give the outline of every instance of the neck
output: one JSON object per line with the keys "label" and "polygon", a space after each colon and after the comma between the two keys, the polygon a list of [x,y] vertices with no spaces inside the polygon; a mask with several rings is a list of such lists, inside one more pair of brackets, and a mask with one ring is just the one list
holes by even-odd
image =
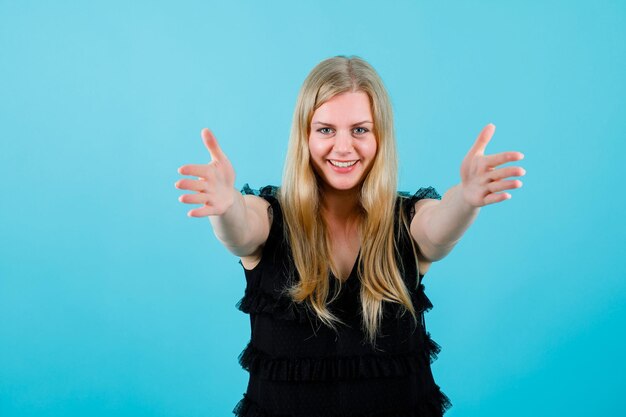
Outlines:
{"label": "neck", "polygon": [[333,223],[338,223],[348,225],[358,220],[359,216],[359,193],[358,189],[350,190],[342,190],[330,189],[323,187],[320,194],[322,215]]}

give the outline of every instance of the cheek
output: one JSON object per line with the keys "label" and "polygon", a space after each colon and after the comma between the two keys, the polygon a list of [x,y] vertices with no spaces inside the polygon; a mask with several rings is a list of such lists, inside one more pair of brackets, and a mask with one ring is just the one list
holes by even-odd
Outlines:
{"label": "cheek", "polygon": [[372,153],[372,157],[374,157],[377,153],[377,145],[375,141],[372,146],[371,153]]}
{"label": "cheek", "polygon": [[361,153],[370,157],[370,158],[374,158],[377,152],[377,143],[375,139],[373,139],[362,143],[361,148]]}
{"label": "cheek", "polygon": [[317,158],[323,157],[325,155],[329,152],[329,148],[327,144],[322,141],[311,139],[308,144],[309,148],[309,152],[312,157]]}

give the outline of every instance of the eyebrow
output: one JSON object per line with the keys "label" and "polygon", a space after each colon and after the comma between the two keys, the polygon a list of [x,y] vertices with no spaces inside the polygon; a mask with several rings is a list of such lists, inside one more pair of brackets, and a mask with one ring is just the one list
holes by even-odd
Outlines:
{"label": "eyebrow", "polygon": [[[329,123],[318,121],[314,122],[313,121],[312,125],[322,125],[329,126],[333,127],[334,125]],[[365,124],[373,124],[373,122],[368,120],[366,120],[354,124],[351,126],[355,126]]]}

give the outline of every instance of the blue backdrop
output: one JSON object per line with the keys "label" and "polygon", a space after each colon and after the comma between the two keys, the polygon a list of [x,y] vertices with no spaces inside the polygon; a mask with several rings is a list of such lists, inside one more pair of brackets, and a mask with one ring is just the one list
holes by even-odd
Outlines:
{"label": "blue backdrop", "polygon": [[248,374],[238,366],[237,357],[249,338],[249,317],[235,309],[245,283],[239,260],[218,244],[207,219],[189,218],[175,186],[180,165],[210,161],[199,134],[202,127],[211,127],[237,171],[236,186],[279,184],[295,99],[305,75],[322,59],[339,54],[356,54],[368,60],[382,75],[394,103],[400,159],[400,190],[411,191],[432,184],[441,194],[459,181],[460,162],[483,126],[492,121],[498,127],[486,153],[516,150],[525,153],[523,187],[512,191],[513,199],[485,208],[454,251],[430,269],[424,283],[435,308],[426,315],[428,329],[443,349],[433,367],[436,380],[454,404],[446,416],[556,416],[621,415],[626,378],[626,300],[623,181],[626,93],[626,4],[622,1],[406,1],[228,2],[70,1],[48,2],[0,0],[0,217],[0,415],[4,417],[49,416],[228,416],[245,389]]}

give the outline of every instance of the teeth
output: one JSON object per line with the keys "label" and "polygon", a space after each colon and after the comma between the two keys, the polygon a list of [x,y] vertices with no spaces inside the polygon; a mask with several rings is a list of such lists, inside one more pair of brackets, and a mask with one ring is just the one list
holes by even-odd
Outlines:
{"label": "teeth", "polygon": [[349,167],[355,164],[358,161],[346,162],[341,162],[330,160],[331,164],[338,167]]}

